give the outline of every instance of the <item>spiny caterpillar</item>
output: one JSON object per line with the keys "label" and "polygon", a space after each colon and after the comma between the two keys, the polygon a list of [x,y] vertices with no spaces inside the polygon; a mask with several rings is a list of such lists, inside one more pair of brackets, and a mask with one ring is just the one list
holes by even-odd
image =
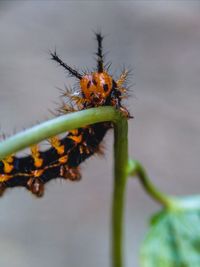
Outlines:
{"label": "spiny caterpillar", "polygon": [[[71,180],[72,181],[79,180],[81,177],[79,169],[79,165],[86,159],[95,153],[101,152],[100,144],[108,129],[112,128],[112,123],[108,122],[104,122],[69,131],[65,137],[61,138],[54,136],[48,140],[51,146],[47,151],[39,151],[39,145],[35,145],[30,148],[31,154],[24,157],[19,157],[11,155],[0,161],[0,193],[2,194],[6,188],[20,186],[25,187],[38,197],[42,196],[44,192],[44,184],[49,181],[58,177]],[[108,72],[108,67],[104,66],[104,56],[102,50],[102,44],[103,36],[99,33],[95,33],[98,49],[96,54],[97,58],[97,66],[95,71],[90,73],[79,73],[76,69],[72,68],[61,60],[58,56],[56,52],[50,52],[51,58],[65,69],[68,73],[79,81],[79,88],[75,91],[66,89],[63,93],[64,98],[62,107],[59,110],[59,114],[63,114],[94,107],[105,106],[113,106],[122,112],[125,117],[130,118],[129,113],[126,108],[121,105],[121,101],[126,95],[126,88],[123,87],[128,75],[128,71],[124,70],[116,82]],[[68,105],[67,98],[70,102]]]}

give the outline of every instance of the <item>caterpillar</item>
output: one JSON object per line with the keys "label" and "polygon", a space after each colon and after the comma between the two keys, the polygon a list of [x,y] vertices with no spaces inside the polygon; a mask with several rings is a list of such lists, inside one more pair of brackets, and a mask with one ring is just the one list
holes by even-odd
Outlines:
{"label": "caterpillar", "polygon": [[[93,154],[101,152],[100,144],[106,133],[113,126],[111,122],[105,122],[103,123],[98,123],[69,131],[63,138],[56,136],[49,138],[50,148],[45,151],[40,151],[38,143],[30,148],[31,154],[24,157],[19,157],[11,155],[0,161],[0,195],[4,193],[5,189],[20,186],[24,187],[38,197],[44,196],[44,185],[49,181],[58,177],[74,181],[78,181],[81,177],[79,165]],[[96,62],[96,67],[94,71],[89,73],[85,71],[81,73],[76,69],[63,62],[57,54],[56,50],[53,52],[50,51],[51,59],[64,68],[67,73],[78,81],[78,88],[74,90],[65,89],[62,94],[63,100],[62,106],[58,110],[58,115],[99,106],[112,106],[122,112],[127,118],[131,117],[127,109],[121,103],[122,99],[126,97],[127,89],[124,87],[129,71],[124,69],[116,82],[109,73],[109,66],[104,63],[104,56],[102,46],[103,37],[101,33],[95,33],[97,43]]]}

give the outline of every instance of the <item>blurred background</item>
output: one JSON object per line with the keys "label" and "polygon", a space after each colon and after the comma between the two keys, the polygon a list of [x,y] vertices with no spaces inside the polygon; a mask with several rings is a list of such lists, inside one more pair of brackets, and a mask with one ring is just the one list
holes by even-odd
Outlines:
{"label": "blurred background", "polygon": [[[53,110],[59,101],[59,92],[56,87],[63,88],[65,83],[73,85],[74,80],[68,78],[63,70],[50,60],[49,51],[55,49],[64,61],[73,66],[91,68],[95,66],[94,54],[96,47],[93,31],[100,29],[105,34],[104,49],[108,51],[107,60],[112,60],[112,74],[117,78],[123,65],[132,67],[134,74],[131,81],[134,85],[131,90],[132,97],[129,98],[127,105],[135,118],[129,121],[129,135],[130,155],[143,163],[154,183],[165,192],[178,195],[199,193],[200,119],[200,1],[194,1],[44,1],[0,1],[0,130],[9,135],[51,117],[49,109]],[[42,267],[67,266],[108,267],[110,262],[109,238],[112,185],[112,153],[113,137],[111,132],[105,137],[105,158],[94,157],[82,165],[82,182],[76,183],[54,180],[46,186],[45,196],[41,199],[36,199],[27,191],[20,188],[7,191],[0,201],[0,265],[12,267]],[[139,248],[147,230],[150,216],[161,208],[147,196],[136,179],[129,179],[125,223],[126,227],[125,254],[127,267],[139,266],[138,256]]]}

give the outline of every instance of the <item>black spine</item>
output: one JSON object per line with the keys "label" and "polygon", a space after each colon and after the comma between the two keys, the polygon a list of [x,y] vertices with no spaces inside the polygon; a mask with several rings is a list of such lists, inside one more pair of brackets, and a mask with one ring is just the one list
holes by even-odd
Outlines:
{"label": "black spine", "polygon": [[82,79],[82,75],[80,73],[79,74],[77,70],[73,69],[68,65],[61,60],[58,56],[55,50],[54,53],[50,52],[50,54],[52,57],[51,59],[57,62],[58,63],[68,71],[69,73],[70,74],[75,77],[81,80]]}
{"label": "black spine", "polygon": [[103,72],[103,52],[102,45],[103,37],[101,33],[95,33],[97,42],[98,44],[98,49],[96,54],[98,58],[97,59],[97,68],[99,73]]}

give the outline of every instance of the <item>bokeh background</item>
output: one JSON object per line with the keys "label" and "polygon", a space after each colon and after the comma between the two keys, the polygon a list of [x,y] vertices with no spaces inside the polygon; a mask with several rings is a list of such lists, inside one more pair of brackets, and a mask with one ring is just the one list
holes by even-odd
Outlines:
{"label": "bokeh background", "polygon": [[[94,57],[96,46],[92,30],[101,29],[106,36],[104,43],[105,51],[108,51],[107,59],[112,61],[113,74],[117,76],[123,65],[132,66],[133,70],[131,97],[127,104],[135,118],[129,122],[129,135],[130,155],[139,160],[145,165],[154,183],[163,191],[178,195],[199,193],[200,119],[200,1],[39,1],[0,1],[0,119],[1,131],[8,135],[33,125],[50,117],[49,109],[53,110],[59,100],[59,92],[56,87],[64,87],[64,84],[73,84],[73,79],[67,78],[66,73],[50,60],[48,52],[56,47],[59,55],[68,63],[76,66],[92,68],[95,64]],[[112,193],[112,149],[113,139],[111,131],[105,139],[105,158],[94,157],[82,165],[82,182],[73,183],[57,180],[47,184],[45,195],[42,199],[36,199],[27,191],[23,189],[8,190],[0,202],[0,266],[17,267],[42,267],[67,266],[108,267],[110,262],[109,239],[111,199]],[[151,214],[159,210],[159,206],[145,194],[137,180],[129,180],[128,187],[125,223],[126,225],[126,241],[125,245],[126,267],[139,266],[138,255],[140,244],[144,237],[148,227],[148,221]]]}

